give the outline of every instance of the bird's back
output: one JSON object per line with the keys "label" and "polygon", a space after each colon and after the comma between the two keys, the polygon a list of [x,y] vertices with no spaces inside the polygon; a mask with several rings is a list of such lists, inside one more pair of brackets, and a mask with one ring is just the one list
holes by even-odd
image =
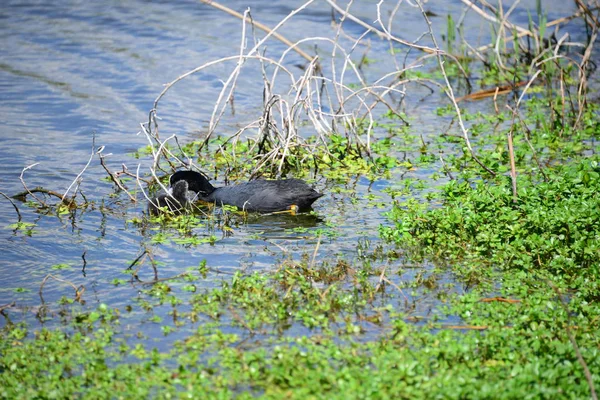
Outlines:
{"label": "bird's back", "polygon": [[264,212],[271,212],[289,210],[292,206],[296,206],[301,212],[310,209],[312,203],[323,195],[316,191],[303,181],[296,179],[286,179],[284,180],[257,180],[231,186],[222,187],[217,189],[203,200],[214,202],[220,205],[224,204],[236,206],[240,210]]}

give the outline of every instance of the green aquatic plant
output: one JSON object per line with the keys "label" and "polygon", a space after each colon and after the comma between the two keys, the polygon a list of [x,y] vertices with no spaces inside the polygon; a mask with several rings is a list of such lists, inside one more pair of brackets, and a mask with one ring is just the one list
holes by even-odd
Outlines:
{"label": "green aquatic plant", "polygon": [[[407,124],[415,111],[402,100],[397,102],[408,114],[378,102],[384,117],[366,118],[362,107],[350,104],[359,90],[374,91],[360,75],[347,79],[361,84],[336,83],[315,97],[301,97],[329,82],[309,66],[295,82],[297,91],[273,96],[269,82],[265,82],[264,113],[252,127],[226,136],[216,136],[214,123],[185,145],[159,142],[155,103],[146,132],[153,145],[139,151],[134,157],[153,156],[153,174],[162,169],[166,175],[191,159],[203,170],[236,182],[251,177],[310,176],[328,180],[333,192],[353,206],[382,207],[393,204],[379,233],[388,243],[377,242],[369,231],[355,243],[337,239],[343,214],[313,227],[284,228],[295,239],[283,244],[276,262],[241,267],[232,273],[194,259],[169,278],[161,275],[169,260],[151,260],[154,278],[142,282],[140,258],[128,263],[127,279],[106,277],[112,291],[132,298],[116,309],[94,303],[86,308],[65,295],[36,309],[1,305],[0,314],[7,321],[0,330],[0,398],[141,398],[156,397],[233,398],[588,398],[597,385],[600,366],[598,330],[599,257],[598,208],[597,107],[574,92],[586,94],[580,70],[561,53],[542,46],[547,26],[539,1],[535,51],[507,44],[520,39],[499,24],[497,51],[460,58],[460,64],[448,55],[439,58],[447,67],[394,72],[389,88],[401,79],[407,84],[456,79],[465,69],[484,76],[477,85],[515,83],[514,87],[480,107],[461,102],[439,109],[440,129],[428,135]],[[235,209],[200,207],[192,213],[130,219],[141,232],[142,244],[178,250],[215,243],[221,229],[224,238],[249,217]],[[359,179],[390,182],[383,193],[360,196],[348,182]],[[455,48],[463,25],[448,18],[447,50],[467,53],[467,47]],[[44,326],[13,324],[7,315],[29,317],[33,310]],[[349,96],[321,110],[313,105],[346,89]],[[261,242],[249,251],[270,251],[263,231],[253,231],[248,237]],[[464,135],[454,135],[459,112],[467,126]],[[525,91],[522,83],[536,74],[536,81]],[[328,239],[334,243],[323,253],[318,248]],[[58,206],[56,214],[73,216],[65,207]],[[298,101],[290,105],[283,99],[296,96]],[[239,67],[251,59],[236,58]],[[233,105],[234,91],[224,99]],[[307,243],[312,251],[296,251]],[[31,289],[12,289],[22,295]],[[425,49],[438,56],[441,49]]]}
{"label": "green aquatic plant", "polygon": [[426,205],[411,200],[397,204],[389,214],[389,218],[396,223],[394,227],[381,227],[384,238],[413,247],[423,245],[438,256],[458,259],[462,257],[473,256],[508,267],[518,265],[547,266],[565,257],[558,257],[566,251],[570,253],[570,263],[584,268],[594,262],[592,244],[600,233],[593,228],[600,217],[600,199],[597,195],[600,188],[600,175],[597,159],[584,160],[566,167],[556,167],[546,172],[546,176],[520,176],[518,198],[514,199],[509,180],[501,179],[496,183],[479,182],[475,183],[452,181],[443,188],[442,200],[443,208],[429,210]]}

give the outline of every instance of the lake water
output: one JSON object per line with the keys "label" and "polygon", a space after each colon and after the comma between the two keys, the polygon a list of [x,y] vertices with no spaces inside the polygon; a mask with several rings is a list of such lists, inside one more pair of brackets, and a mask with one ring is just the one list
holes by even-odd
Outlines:
{"label": "lake water", "polygon": [[[134,159],[132,153],[148,144],[144,135],[138,134],[164,84],[207,62],[240,53],[241,21],[199,1],[159,2],[132,1],[122,2],[26,2],[4,0],[0,6],[0,124],[0,191],[11,196],[23,190],[19,177],[25,167],[37,164],[23,173],[27,185],[64,193],[89,160],[94,135],[96,146],[104,146],[110,168],[117,172],[124,163],[132,172],[140,165],[141,174],[147,174],[151,158]],[[195,231],[199,236],[217,235],[217,243],[194,246],[149,243],[150,233],[127,221],[143,214],[146,203],[140,193],[136,204],[121,192],[117,194],[96,157],[83,175],[80,189],[92,205],[71,215],[57,215],[55,209],[39,211],[15,200],[24,221],[35,224],[34,233],[29,236],[8,226],[18,221],[14,207],[0,196],[0,305],[15,303],[0,320],[0,325],[23,318],[35,323],[41,301],[38,291],[48,273],[84,288],[85,307],[92,309],[102,303],[121,308],[134,304],[141,297],[139,284],[113,284],[114,279],[129,279],[123,272],[148,246],[159,263],[158,278],[169,278],[206,260],[211,270],[204,283],[206,288],[219,286],[222,280],[229,280],[233,272],[275,271],[282,259],[312,254],[319,241],[317,261],[342,259],[352,262],[358,258],[358,243],[379,244],[377,226],[387,223],[384,214],[392,200],[382,190],[402,184],[399,180],[409,178],[427,179],[433,170],[397,171],[391,179],[369,180],[361,176],[351,176],[344,185],[315,176],[317,189],[327,194],[314,205],[320,220],[254,218],[235,227],[229,236],[202,226]],[[218,93],[234,67],[235,61],[204,70],[175,85],[159,103],[161,137],[176,134],[183,143],[201,137],[206,132]],[[228,136],[261,115],[263,86],[259,63],[247,62],[239,78],[235,98],[235,115],[227,110],[217,131]],[[442,95],[416,85],[409,88],[403,109],[426,140],[440,133],[439,120],[434,119],[433,110],[446,104]],[[324,1],[315,1],[278,31],[293,42],[308,36],[335,37],[336,29],[331,23],[331,7]],[[273,27],[303,2],[227,1],[227,6],[242,13],[248,6],[255,20]],[[387,42],[372,34],[365,37],[369,44],[368,57],[374,61],[362,70],[370,83],[395,69]],[[419,10],[404,2],[392,28],[395,35],[413,42],[427,30]],[[448,12],[458,21],[465,7],[460,1],[426,3],[437,33],[444,33]],[[56,301],[62,297],[72,298],[73,290],[67,283],[48,280],[42,293],[52,315],[57,312]],[[475,44],[486,44],[489,37],[489,26],[473,13],[468,13],[464,22],[469,41]],[[354,15],[371,24],[377,18],[377,1],[359,1],[350,8]],[[136,331],[141,325],[150,337],[162,335],[150,321],[151,313],[132,312],[128,320]],[[571,2],[545,2],[550,20],[574,12]],[[340,42],[348,50],[353,44],[346,36],[358,38],[366,29],[347,20]],[[435,306],[435,295],[415,299],[414,315],[428,315]],[[284,65],[300,77],[306,61],[292,51],[284,61]],[[522,2],[512,17],[514,22],[527,26],[527,9],[534,10],[535,1]],[[326,76],[331,73],[331,47],[319,41],[317,50],[322,58]],[[267,54],[276,59],[288,47],[276,40],[268,41]],[[147,263],[140,271],[140,280],[152,280],[153,272]],[[358,62],[368,47],[360,45],[350,58]],[[382,7],[382,15],[387,16],[396,3],[387,1]],[[414,272],[393,277],[398,284],[414,276]],[[584,32],[579,28],[569,26],[575,39]],[[335,234],[316,239],[317,229]],[[406,59],[410,63],[423,54],[414,51]],[[301,47],[313,55],[316,42]],[[55,317],[45,324],[60,323]],[[157,307],[153,313],[169,312]],[[489,104],[471,106],[489,109]],[[65,263],[69,268],[52,268]],[[226,177],[216,177],[221,184]]]}

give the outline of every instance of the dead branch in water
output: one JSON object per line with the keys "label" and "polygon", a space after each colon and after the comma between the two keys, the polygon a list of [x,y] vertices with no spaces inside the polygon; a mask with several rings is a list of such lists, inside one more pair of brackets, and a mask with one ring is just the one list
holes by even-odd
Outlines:
{"label": "dead branch in water", "polygon": [[[41,193],[55,197],[62,201],[62,194],[51,190],[46,189],[42,187],[37,187],[30,189],[26,187],[26,191],[20,192],[14,195],[12,197],[20,200],[25,201],[27,195],[31,195],[33,197],[39,202],[42,207],[49,207],[45,202],[41,201],[38,197],[33,194],[36,193]],[[71,202],[67,204],[72,204]]]}
{"label": "dead branch in water", "polygon": [[75,291],[75,301],[83,304],[84,302],[81,297],[85,291],[84,285],[81,285],[78,287],[71,282],[67,280],[59,278],[51,274],[47,274],[43,279],[39,289],[39,294],[42,304],[46,303],[43,298],[43,289],[46,283],[49,279],[53,279],[59,282],[66,283],[72,287]]}
{"label": "dead branch in water", "polygon": [[0,194],[8,200],[14,208],[18,216],[18,219],[19,223],[22,219],[22,216],[19,210],[19,209],[9,196],[2,192],[0,192]]}
{"label": "dead branch in water", "polygon": [[[464,124],[461,111],[457,103],[452,86],[447,75],[441,53],[437,52],[438,65],[446,83],[446,94],[453,106],[457,115],[458,123],[461,129],[465,143],[474,161],[475,161],[493,177],[497,174],[480,161],[475,152],[470,141],[468,131]],[[420,2],[416,2],[420,9],[423,17],[427,24],[429,31],[431,40],[432,40],[436,48],[439,49],[435,36],[433,32],[431,23],[427,15]]]}
{"label": "dead branch in water", "polygon": [[[110,171],[104,160],[106,157],[112,154],[105,155],[103,154],[104,146],[102,146],[97,150],[96,154],[98,154],[101,165],[107,173],[110,178],[117,187],[127,194],[132,202],[137,202],[136,198],[132,196],[127,189],[123,184],[117,175],[117,174]],[[123,167],[124,172],[126,167]]]}
{"label": "dead branch in water", "polygon": [[199,0],[203,3],[211,6],[246,22],[251,22],[255,26],[271,35],[278,40],[279,40],[291,48],[301,56],[307,60],[307,61],[312,62],[315,56],[311,56],[302,50],[294,46],[293,43],[277,32],[263,24],[257,21],[253,20],[251,21],[247,15],[243,15],[238,12],[231,9],[221,4],[211,0]]}

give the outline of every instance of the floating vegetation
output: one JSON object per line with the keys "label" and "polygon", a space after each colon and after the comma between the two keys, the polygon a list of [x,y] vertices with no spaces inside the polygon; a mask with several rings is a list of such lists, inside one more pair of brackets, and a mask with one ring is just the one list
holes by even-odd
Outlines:
{"label": "floating vegetation", "polygon": [[[327,191],[315,213],[255,215],[235,207],[196,203],[178,213],[138,213],[121,218],[141,238],[138,251],[105,277],[110,294],[124,292],[127,299],[123,307],[106,305],[92,284],[78,284],[88,265],[84,251],[81,272],[72,259],[50,261],[39,288],[40,305],[32,305],[30,287],[9,288],[14,301],[0,307],[5,323],[0,332],[0,396],[4,398],[143,398],[147,397],[240,398],[595,398],[600,378],[600,298],[600,179],[598,89],[589,83],[595,68],[599,4],[577,2],[578,13],[548,22],[541,0],[525,27],[510,22],[510,11],[468,3],[468,11],[489,21],[491,36],[483,47],[470,43],[464,20],[445,15],[445,29],[423,3],[399,3],[390,11],[374,5],[375,23],[366,22],[353,14],[353,2],[343,5],[327,0],[334,16],[331,37],[299,37],[294,44],[278,34],[279,27],[314,6],[312,0],[293,10],[272,30],[254,20],[249,10],[241,15],[216,2],[202,2],[242,19],[240,53],[207,62],[169,82],[155,100],[140,131],[147,143],[131,155],[132,164],[115,171],[102,147],[93,146],[90,160],[65,193],[28,187],[22,170],[23,193],[4,197],[16,209],[17,221],[5,227],[18,237],[35,238],[41,230],[38,222],[24,221],[19,206],[32,207],[38,214],[72,218],[97,207],[104,217],[125,202],[145,203],[166,188],[168,177],[177,170],[201,171],[226,184],[262,178],[301,178]],[[161,103],[192,76],[219,69],[221,82],[207,127],[184,138],[162,132]],[[248,65],[259,65],[263,95],[259,112],[240,122],[235,117],[235,102]],[[97,159],[115,189],[116,207],[88,197],[78,188],[91,162]],[[407,11],[417,12],[423,23],[423,35],[413,43],[393,34]],[[576,43],[560,29],[575,20],[585,29],[585,42]],[[361,208],[377,213],[378,236],[361,220]],[[46,303],[43,296],[51,285],[60,285],[62,297]],[[289,46],[277,54],[266,47],[274,37]],[[372,41],[388,41],[385,53],[370,54]],[[220,130],[229,117],[240,128],[233,133]],[[294,52],[307,62],[297,69]],[[424,128],[419,122],[426,118],[436,122]]]}

